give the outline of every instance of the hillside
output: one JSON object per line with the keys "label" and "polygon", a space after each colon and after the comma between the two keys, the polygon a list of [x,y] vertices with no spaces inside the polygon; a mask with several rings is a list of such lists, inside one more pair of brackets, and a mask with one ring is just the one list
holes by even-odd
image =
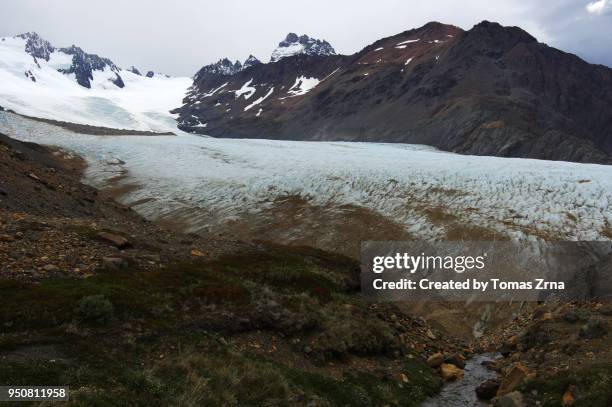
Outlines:
{"label": "hillside", "polygon": [[435,23],[379,40],[351,56],[298,54],[272,63],[261,64],[230,74],[199,75],[179,110],[179,128],[189,132],[222,137],[420,143],[459,153],[602,163],[612,163],[612,69],[587,63],[577,57],[542,44],[523,30],[484,21],[467,31],[453,26]]}

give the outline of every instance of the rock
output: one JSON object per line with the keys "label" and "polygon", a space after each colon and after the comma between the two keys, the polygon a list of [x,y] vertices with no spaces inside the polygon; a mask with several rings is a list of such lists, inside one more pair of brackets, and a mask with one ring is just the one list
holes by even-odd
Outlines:
{"label": "rock", "polygon": [[445,381],[451,381],[463,378],[464,376],[464,371],[452,364],[441,363],[440,370],[442,377]]}
{"label": "rock", "polygon": [[426,334],[429,339],[434,340],[436,339],[436,337],[431,330],[432,329],[427,329],[427,330]]}
{"label": "rock", "polygon": [[516,335],[512,335],[504,344],[510,348],[516,348],[516,347],[518,343],[518,336]]}
{"label": "rock", "polygon": [[107,270],[114,270],[127,268],[129,264],[128,264],[127,260],[124,259],[119,257],[106,257],[102,259],[102,264],[104,269]]}
{"label": "rock", "polygon": [[500,380],[495,378],[487,380],[479,385],[475,390],[477,395],[479,399],[489,400],[496,396],[498,390],[500,385]]}
{"label": "rock", "polygon": [[542,321],[548,321],[553,319],[553,314],[551,312],[547,312],[543,314],[542,314],[540,318],[538,318]]}
{"label": "rock", "polygon": [[120,249],[124,249],[125,248],[130,247],[130,243],[125,237],[115,234],[108,232],[99,232],[96,236],[98,239],[104,242],[109,243],[116,247]]}
{"label": "rock", "polygon": [[505,358],[509,357],[512,352],[512,350],[505,344],[503,344],[496,350]]}
{"label": "rock", "polygon": [[519,362],[517,362],[510,368],[508,372],[503,379],[498,389],[497,396],[500,397],[507,394],[511,392],[519,386],[527,376],[530,372],[526,367]]}
{"label": "rock", "polygon": [[446,358],[445,357],[444,363],[455,365],[461,369],[465,369],[465,359],[462,355],[458,354],[455,354]]}
{"label": "rock", "polygon": [[603,319],[599,318],[592,318],[580,329],[580,338],[593,339],[599,338],[604,336],[608,334],[609,329],[609,325],[607,321]]}
{"label": "rock", "polygon": [[407,375],[404,373],[399,372],[401,373],[396,373],[391,376],[392,379],[398,382],[403,383],[409,383],[409,379]]}
{"label": "rock", "polygon": [[492,360],[483,360],[481,363],[481,365],[486,367],[487,369],[492,370],[498,370],[498,368],[496,362]]}
{"label": "rock", "polygon": [[429,366],[434,368],[440,366],[444,361],[444,355],[439,352],[432,355],[427,359],[427,363]]}
{"label": "rock", "polygon": [[55,272],[60,270],[59,267],[58,267],[54,265],[50,264],[43,267],[43,269],[47,272]]}
{"label": "rock", "polygon": [[11,242],[15,240],[12,236],[4,234],[0,234],[0,242]]}
{"label": "rock", "polygon": [[575,400],[576,386],[574,385],[569,385],[562,397],[562,402],[563,406],[570,406],[574,404]]}
{"label": "rock", "polygon": [[207,255],[200,250],[194,249],[191,251],[191,255],[195,257],[204,257]]}
{"label": "rock", "polygon": [[28,177],[36,181],[40,181],[40,178],[36,175],[34,173],[30,173],[29,172]]}
{"label": "rock", "polygon": [[518,391],[514,391],[503,396],[499,398],[497,405],[499,407],[524,407],[525,405],[523,399],[523,394]]}

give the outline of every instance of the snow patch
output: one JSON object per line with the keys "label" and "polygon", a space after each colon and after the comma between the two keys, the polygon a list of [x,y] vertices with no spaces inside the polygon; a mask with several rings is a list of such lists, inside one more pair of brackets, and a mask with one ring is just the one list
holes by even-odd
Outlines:
{"label": "snow patch", "polygon": [[309,78],[304,76],[300,76],[296,78],[294,83],[291,87],[287,92],[289,94],[293,97],[294,96],[304,95],[319,84],[321,82],[316,78]]}
{"label": "snow patch", "polygon": [[235,91],[235,96],[237,100],[240,96],[244,95],[245,100],[247,100],[256,92],[256,88],[250,86],[251,82],[252,83],[253,79],[251,79],[245,83],[241,88]]}
{"label": "snow patch", "polygon": [[227,82],[208,92],[203,94],[202,97],[203,98],[209,97],[213,95],[217,92],[229,84]]}
{"label": "snow patch", "polygon": [[407,40],[396,44],[396,46],[401,46],[403,45],[412,43],[420,41],[420,39],[413,39],[411,40]]}
{"label": "snow patch", "polygon": [[265,96],[259,98],[249,105],[244,108],[244,111],[248,111],[249,110],[253,107],[261,103],[266,99],[273,93],[274,89],[274,87],[272,87]]}

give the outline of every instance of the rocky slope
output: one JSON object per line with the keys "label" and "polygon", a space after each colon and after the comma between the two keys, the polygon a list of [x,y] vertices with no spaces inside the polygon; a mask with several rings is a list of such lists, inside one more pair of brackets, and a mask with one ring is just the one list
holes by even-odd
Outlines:
{"label": "rocky slope", "polygon": [[[527,305],[515,318],[482,338],[482,347],[491,350],[497,350],[502,355],[496,362],[487,366],[497,372],[498,378],[483,382],[476,391],[479,397],[486,400],[493,399],[494,405],[519,407],[530,406],[607,406],[612,404],[612,392],[609,383],[612,372],[612,337],[609,332],[612,319],[612,305],[606,302],[580,303],[551,303]],[[604,270],[611,270],[612,258],[604,266]]]}
{"label": "rocky slope", "polygon": [[198,75],[181,108],[177,109],[180,128],[186,131],[220,137],[244,137],[307,140],[334,140],[421,143],[460,153],[604,163],[611,163],[612,145],[612,69],[587,63],[573,55],[548,47],[517,27],[506,27],[485,21],[466,31],[454,26],[434,23],[379,40],[351,56],[300,54],[235,72],[221,75]]}

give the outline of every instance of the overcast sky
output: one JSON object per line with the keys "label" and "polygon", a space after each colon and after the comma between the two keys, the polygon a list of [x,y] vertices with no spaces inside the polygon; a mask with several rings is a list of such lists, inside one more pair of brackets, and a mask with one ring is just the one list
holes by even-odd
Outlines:
{"label": "overcast sky", "polygon": [[309,0],[305,1],[233,0],[210,1],[186,0],[163,1],[159,0],[0,0],[0,36],[10,36],[28,31],[35,31],[56,46],[68,46],[74,43],[89,52],[108,57],[124,68],[134,65],[143,70],[153,70],[174,75],[193,75],[201,66],[224,57],[243,60],[251,53],[267,63],[271,52],[289,31],[328,40],[339,53],[350,54],[381,38],[434,21],[452,24],[468,29],[481,20],[497,21],[503,24],[520,26],[542,41],[563,50],[575,53],[590,62],[612,66],[612,0],[471,0],[454,1],[446,0],[424,1],[398,0]]}

